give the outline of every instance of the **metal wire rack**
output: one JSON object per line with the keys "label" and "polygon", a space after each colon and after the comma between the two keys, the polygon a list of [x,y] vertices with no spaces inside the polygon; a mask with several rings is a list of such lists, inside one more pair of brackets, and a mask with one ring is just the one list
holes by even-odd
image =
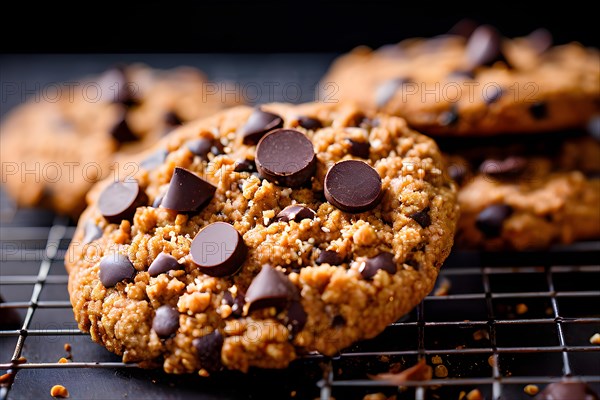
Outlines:
{"label": "metal wire rack", "polygon": [[[535,384],[541,387],[569,375],[587,381],[597,392],[600,386],[600,346],[589,343],[590,336],[600,331],[600,293],[598,289],[600,242],[589,242],[541,253],[497,254],[474,252],[455,252],[449,258],[439,277],[440,290],[449,288],[446,295],[432,293],[411,313],[389,327],[376,338],[361,342],[332,358],[311,354],[296,362],[287,370],[252,371],[248,374],[227,372],[208,380],[194,376],[170,376],[158,371],[141,369],[136,364],[124,364],[78,330],[73,318],[66,287],[67,277],[62,264],[74,229],[69,220],[39,211],[22,210],[11,214],[3,211],[0,232],[0,290],[5,302],[0,303],[0,312],[18,311],[21,320],[18,327],[0,327],[0,374],[9,373],[11,378],[0,386],[0,399],[36,398],[47,397],[53,384],[64,384],[74,398],[263,398],[267,386],[271,398],[362,399],[365,395],[378,392],[401,399],[458,399],[461,393],[477,388],[487,400],[531,398],[522,391],[526,384]],[[422,356],[436,369],[431,381],[407,382],[401,387],[387,381],[371,380],[369,375],[414,365]],[[69,363],[58,363],[59,357],[73,357]],[[65,350],[64,343],[71,344],[71,353]],[[233,378],[240,384],[230,385]]]}

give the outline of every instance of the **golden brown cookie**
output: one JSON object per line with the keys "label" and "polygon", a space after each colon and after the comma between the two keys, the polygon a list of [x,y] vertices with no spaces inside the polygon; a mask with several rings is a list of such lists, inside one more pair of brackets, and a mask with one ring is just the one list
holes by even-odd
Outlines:
{"label": "golden brown cookie", "polygon": [[208,81],[200,71],[190,67],[181,67],[169,70],[156,70],[140,64],[112,68],[97,76],[84,78],[80,81],[66,83],[54,93],[36,97],[10,112],[2,122],[1,131],[2,185],[20,207],[42,206],[76,218],[85,206],[84,195],[95,182],[110,175],[118,162],[118,155],[137,152],[152,145],[165,134],[183,122],[208,115],[233,104],[225,102],[212,86],[207,89]]}
{"label": "golden brown cookie", "polygon": [[546,30],[538,30],[525,37],[510,39],[504,38],[491,26],[484,25],[477,28],[468,38],[453,33],[428,39],[422,38],[410,39],[376,50],[360,47],[337,59],[324,79],[322,87],[333,84],[339,89],[335,97],[340,100],[352,100],[360,102],[363,106],[403,117],[409,124],[426,134],[443,136],[470,135],[477,136],[510,133],[530,133],[584,127],[593,116],[600,114],[600,57],[597,49],[584,47],[576,42],[552,47],[551,35]]}
{"label": "golden brown cookie", "polygon": [[166,372],[208,374],[221,368],[247,371],[249,367],[283,368],[296,358],[314,350],[330,356],[357,341],[373,337],[410,310],[432,290],[438,271],[451,249],[458,213],[455,184],[445,174],[441,155],[434,141],[412,130],[400,118],[362,112],[354,106],[268,104],[255,109],[241,106],[182,126],[135,160],[156,160],[156,154],[166,156],[118,182],[108,179],[95,186],[88,196],[89,207],[81,217],[66,260],[71,300],[78,326],[125,361],[162,366]]}

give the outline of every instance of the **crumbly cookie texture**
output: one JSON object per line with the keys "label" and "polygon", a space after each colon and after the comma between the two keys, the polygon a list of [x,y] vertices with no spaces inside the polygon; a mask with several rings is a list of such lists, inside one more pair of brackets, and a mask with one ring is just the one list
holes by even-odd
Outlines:
{"label": "crumbly cookie texture", "polygon": [[[152,169],[141,168],[133,175],[147,199],[126,219],[110,224],[102,214],[115,209],[103,194],[107,187],[127,193],[132,205],[139,195],[124,185],[120,190],[110,179],[98,184],[88,195],[89,208],[83,214],[66,258],[71,302],[79,327],[111,351],[123,356],[123,361],[162,366],[167,373],[208,373],[221,368],[247,371],[250,367],[283,368],[296,358],[314,350],[330,356],[359,340],[373,337],[410,310],[432,290],[438,271],[451,249],[458,213],[455,183],[442,173],[445,165],[434,141],[412,130],[400,118],[364,113],[355,106],[266,104],[260,110],[241,106],[181,127],[136,161],[168,152]],[[296,186],[309,167],[293,165],[295,188],[279,185],[259,176],[254,168],[256,147],[252,142],[264,126],[300,131],[313,144],[316,157],[313,173],[305,183]],[[325,200],[324,187],[330,167],[351,161],[380,176],[380,201],[359,212],[344,212]],[[191,192],[205,193],[214,189],[214,196],[195,211],[178,213],[157,203],[180,209],[193,208]],[[210,244],[209,237],[228,238],[226,254],[202,253],[202,245]],[[191,152],[200,138],[219,144],[211,152],[197,154]],[[356,205],[362,192],[348,200],[343,190],[329,182],[330,194]],[[283,149],[294,160],[311,158],[293,148]],[[237,270],[234,263],[240,254],[245,254]],[[277,165],[270,165],[270,172],[282,174]],[[359,153],[353,144],[363,144]]]}
{"label": "crumbly cookie texture", "polygon": [[584,126],[595,115],[600,114],[600,57],[598,49],[585,47],[576,42],[552,47],[550,34],[542,29],[527,36],[513,39],[502,38],[493,27],[479,26],[469,37],[453,34],[442,35],[432,38],[410,39],[375,50],[362,46],[337,59],[322,82],[329,92],[325,94],[343,100],[354,100],[367,107],[403,117],[416,129],[429,135],[487,135],[505,133],[543,132]]}
{"label": "crumbly cookie texture", "polygon": [[2,182],[4,187],[19,206],[28,207],[40,206],[77,218],[85,206],[85,195],[95,182],[110,175],[122,154],[134,154],[152,145],[167,132],[184,122],[208,115],[234,104],[234,96],[223,98],[212,90],[217,85],[209,83],[201,72],[191,67],[181,67],[169,70],[155,70],[140,63],[109,69],[100,75],[66,83],[55,92],[44,91],[10,112],[2,123]]}
{"label": "crumbly cookie texture", "polygon": [[[447,156],[450,175],[461,183],[458,196],[461,212],[455,244],[461,248],[480,248],[490,250],[516,250],[543,249],[555,244],[568,244],[581,240],[600,239],[600,143],[589,135],[563,141],[559,138],[549,139],[542,143],[538,141],[522,141],[512,144],[505,137],[503,146],[497,143],[492,147],[474,145]],[[571,136],[576,136],[576,132],[566,132]]]}

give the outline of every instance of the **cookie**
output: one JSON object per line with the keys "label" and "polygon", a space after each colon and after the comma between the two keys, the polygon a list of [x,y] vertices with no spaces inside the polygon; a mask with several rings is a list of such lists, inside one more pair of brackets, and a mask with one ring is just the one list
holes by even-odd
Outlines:
{"label": "cookie", "polygon": [[81,217],[66,259],[71,301],[78,326],[111,351],[122,356],[124,361],[163,367],[166,372],[209,374],[220,368],[247,371],[250,367],[282,368],[298,357],[314,351],[332,355],[361,339],[372,338],[419,303],[432,289],[440,267],[450,251],[458,215],[455,184],[444,173],[443,159],[434,141],[410,129],[401,118],[365,113],[351,105],[313,104],[302,105],[270,104],[255,108],[241,106],[181,127],[135,160],[151,159],[157,154],[166,154],[165,159],[117,182],[109,179],[97,184],[88,196],[89,207]]}
{"label": "cookie", "polygon": [[334,61],[321,86],[338,89],[333,97],[338,100],[354,100],[369,108],[404,117],[411,126],[426,134],[442,136],[472,135],[477,136],[510,133],[532,133],[583,127],[595,116],[600,115],[600,57],[598,49],[585,47],[576,42],[553,46],[550,33],[540,29],[524,37],[510,39],[502,37],[496,29],[484,24],[471,32],[451,33],[431,38],[407,39],[395,45],[388,45],[376,50],[361,46]]}
{"label": "cookie", "polygon": [[506,138],[492,142],[475,142],[459,151],[455,144],[451,146],[453,153],[448,155],[449,173],[461,186],[458,197],[461,210],[455,246],[462,248],[477,248],[491,250],[517,250],[544,249],[555,244],[568,244],[581,240],[600,239],[600,143],[589,135],[563,140],[564,136],[577,136],[578,132],[566,132],[557,136],[550,135],[543,143],[533,140],[510,141]]}
{"label": "cookie", "polygon": [[109,175],[119,161],[119,155],[135,153],[153,144],[166,133],[186,121],[209,115],[232,104],[234,96],[223,98],[213,90],[216,85],[208,82],[201,72],[190,67],[181,67],[169,70],[155,70],[140,63],[106,70],[103,74],[55,87],[55,91],[44,91],[10,112],[2,123],[2,185],[20,207],[42,206],[76,218],[85,206],[85,194],[95,182]]}

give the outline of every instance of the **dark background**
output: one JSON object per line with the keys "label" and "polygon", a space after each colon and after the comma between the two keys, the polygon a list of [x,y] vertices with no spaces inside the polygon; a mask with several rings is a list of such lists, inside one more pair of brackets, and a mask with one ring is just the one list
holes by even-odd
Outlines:
{"label": "dark background", "polygon": [[22,1],[3,4],[0,28],[3,32],[1,44],[3,53],[127,53],[148,52],[169,53],[241,52],[260,53],[283,52],[344,52],[362,43],[375,48],[383,44],[396,42],[406,37],[429,36],[443,33],[462,18],[468,17],[482,23],[494,24],[506,36],[524,35],[539,27],[544,27],[553,32],[556,44],[576,40],[588,45],[598,46],[598,16],[581,1],[557,2],[559,6],[553,7],[549,2],[536,4],[530,2],[484,1],[467,6],[455,1],[448,1],[438,4],[422,0],[352,2],[348,1],[263,1],[245,2],[232,0],[187,2],[173,1],[136,3],[82,2],[65,7],[58,7],[56,2],[35,3]]}

